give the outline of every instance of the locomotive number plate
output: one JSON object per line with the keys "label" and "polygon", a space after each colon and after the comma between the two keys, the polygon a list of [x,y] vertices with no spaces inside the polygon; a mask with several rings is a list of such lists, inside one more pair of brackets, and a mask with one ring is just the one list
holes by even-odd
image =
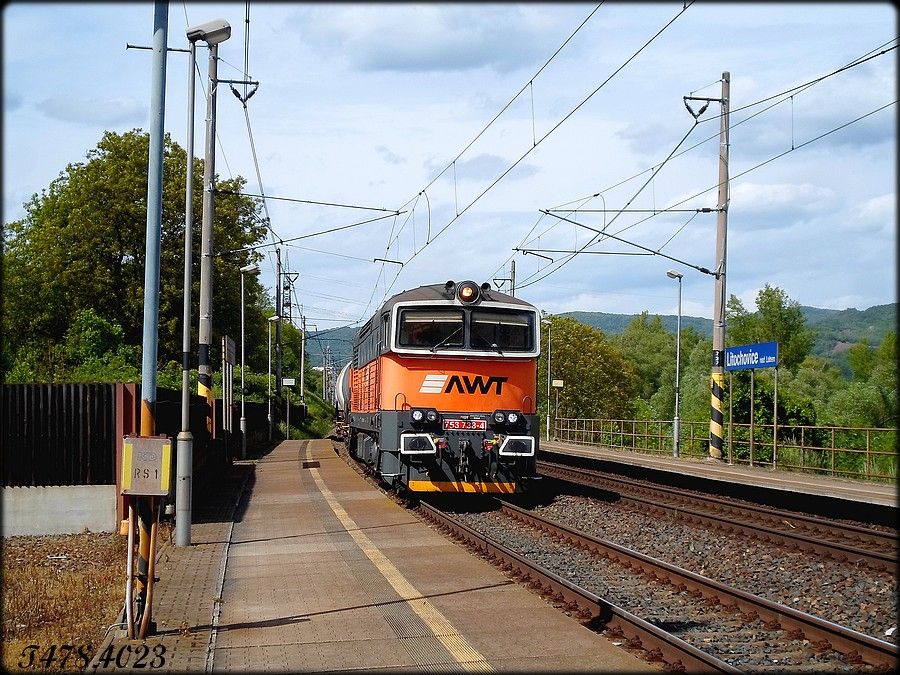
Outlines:
{"label": "locomotive number plate", "polygon": [[482,431],[486,430],[486,420],[465,420],[447,419],[443,421],[443,430],[463,430]]}

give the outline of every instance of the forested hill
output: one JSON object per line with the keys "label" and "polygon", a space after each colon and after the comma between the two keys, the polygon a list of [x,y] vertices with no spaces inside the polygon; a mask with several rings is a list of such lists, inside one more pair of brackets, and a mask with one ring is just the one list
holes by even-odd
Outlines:
{"label": "forested hill", "polygon": [[862,311],[852,308],[839,311],[800,306],[809,327],[813,329],[815,337],[812,353],[823,355],[841,353],[853,344],[865,340],[872,346],[878,346],[888,331],[897,330],[897,303],[874,306]]}
{"label": "forested hill", "polygon": [[[844,310],[834,310],[803,306],[800,308],[808,326],[814,331],[815,340],[812,352],[817,355],[828,356],[839,355],[851,345],[866,338],[871,346],[878,346],[887,332],[897,328],[897,302],[859,310],[852,308]],[[313,365],[320,366],[322,362],[322,350],[327,344],[335,358],[335,364],[339,367],[349,360],[357,327],[349,327],[320,333],[318,339],[316,333],[311,333],[308,345],[308,354]],[[609,335],[620,333],[638,315],[575,311],[563,314],[600,330]],[[682,328],[690,326],[706,338],[712,338],[712,320],[700,317],[682,316]],[[676,329],[677,317],[673,315],[660,315],[665,328],[674,333]]]}
{"label": "forested hill", "polygon": [[[835,310],[804,306],[800,307],[808,327],[813,330],[815,337],[812,353],[825,356],[840,354],[853,344],[866,339],[871,346],[878,346],[887,332],[897,329],[897,303],[872,306],[865,310],[850,309]],[[620,333],[637,315],[577,311],[563,314],[600,330],[609,335]],[[682,328],[690,326],[706,338],[712,338],[712,320],[700,317],[682,316]],[[677,315],[660,315],[663,326],[672,333],[676,330]]]}

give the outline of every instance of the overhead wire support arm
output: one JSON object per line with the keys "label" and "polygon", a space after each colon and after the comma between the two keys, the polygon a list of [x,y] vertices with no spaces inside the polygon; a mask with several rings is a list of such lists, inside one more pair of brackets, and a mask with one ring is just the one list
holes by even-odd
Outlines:
{"label": "overhead wire support arm", "polygon": [[220,190],[219,194],[227,194],[237,196],[241,196],[299,203],[323,206],[329,206],[352,209],[376,211],[386,212],[392,215],[400,215],[406,212],[394,209],[390,209],[381,207],[372,207],[357,205],[353,205],[301,199],[297,198],[283,197],[232,191]]}
{"label": "overhead wire support arm", "polygon": [[234,84],[242,84],[253,85],[258,87],[259,83],[258,81],[246,80],[220,79],[215,80],[217,83]]}
{"label": "overhead wire support arm", "polygon": [[[683,212],[690,213],[710,213],[722,211],[724,209],[713,207],[704,207],[695,209],[677,209],[673,208],[657,209],[600,209],[578,208],[576,211],[586,213],[650,213],[657,214]],[[556,212],[566,212],[571,213],[574,209],[549,209],[542,212],[552,215]]]}
{"label": "overhead wire support arm", "polygon": [[521,252],[524,255],[532,255],[549,260],[554,263],[554,259],[531,250],[519,248],[512,249],[517,252]]}
{"label": "overhead wire support arm", "polygon": [[718,273],[701,266],[696,265],[667,255],[654,250],[629,241],[612,234],[599,230],[562,216],[542,210],[542,212],[562,220],[596,232],[600,235],[614,239],[648,252],[653,255],[657,255],[694,269],[706,274],[713,276],[718,277]]}

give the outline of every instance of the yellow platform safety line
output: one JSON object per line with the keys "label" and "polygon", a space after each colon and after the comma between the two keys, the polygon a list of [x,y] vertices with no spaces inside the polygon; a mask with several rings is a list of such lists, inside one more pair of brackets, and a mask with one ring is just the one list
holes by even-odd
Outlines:
{"label": "yellow platform safety line", "polygon": [[[318,488],[336,516],[359,547],[398,594],[408,603],[410,607],[426,624],[455,660],[464,670],[472,672],[494,672],[493,668],[481,654],[457,631],[446,617],[414,587],[365,534],[339,503],[321,478],[318,469],[312,468],[310,473]],[[310,444],[307,444],[306,453],[307,459],[311,459]]]}

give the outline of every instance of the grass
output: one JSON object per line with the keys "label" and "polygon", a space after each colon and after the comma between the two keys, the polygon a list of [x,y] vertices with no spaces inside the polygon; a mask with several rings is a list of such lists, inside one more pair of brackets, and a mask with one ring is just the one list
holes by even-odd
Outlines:
{"label": "grass", "polygon": [[[116,534],[85,534],[2,538],[3,613],[2,618],[2,667],[4,671],[78,671],[85,664],[78,657],[78,648],[90,646],[88,653],[92,656],[102,641],[107,627],[115,622],[124,600],[125,555],[126,539]],[[19,664],[27,665],[28,656],[22,653],[30,645],[37,645],[30,668],[21,668]],[[65,664],[61,664],[62,645],[73,645],[74,649]],[[53,656],[54,661],[40,662],[41,657]],[[52,645],[57,645],[53,653],[47,652]]]}
{"label": "grass", "polygon": [[[326,438],[333,424],[334,416],[334,408],[325,402],[316,394],[307,389],[306,401],[308,412],[307,418],[299,425],[292,424],[291,438],[296,439]],[[282,424],[280,428],[284,437],[287,428]]]}

